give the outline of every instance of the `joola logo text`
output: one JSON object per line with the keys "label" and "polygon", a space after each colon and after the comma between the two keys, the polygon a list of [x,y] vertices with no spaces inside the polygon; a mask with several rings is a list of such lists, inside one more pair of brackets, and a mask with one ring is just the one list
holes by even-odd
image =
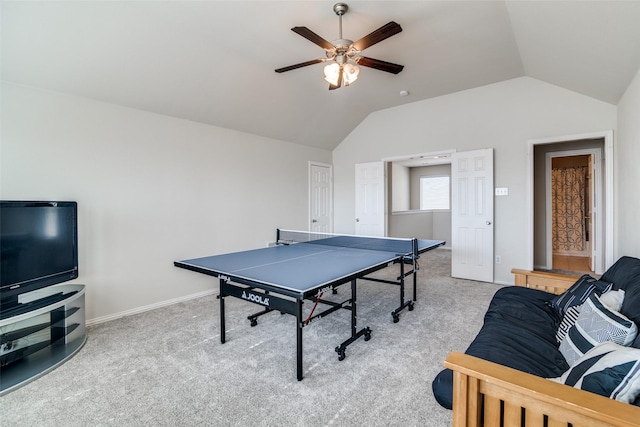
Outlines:
{"label": "joola logo text", "polygon": [[264,297],[261,295],[250,293],[243,291],[241,297],[242,298],[246,300],[260,304],[265,306],[269,306],[269,299],[268,297]]}

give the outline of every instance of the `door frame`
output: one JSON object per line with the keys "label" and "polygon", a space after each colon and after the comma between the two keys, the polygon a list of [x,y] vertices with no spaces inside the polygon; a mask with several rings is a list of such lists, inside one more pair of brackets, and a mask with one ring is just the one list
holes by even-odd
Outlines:
{"label": "door frame", "polygon": [[613,231],[614,227],[613,204],[613,130],[608,130],[590,133],[560,136],[538,139],[532,139],[528,141],[528,147],[527,178],[528,182],[527,189],[527,198],[526,221],[528,229],[527,236],[527,269],[532,270],[534,269],[534,149],[536,145],[549,144],[589,139],[595,139],[600,138],[604,139],[604,153],[605,161],[604,186],[605,190],[604,205],[605,218],[604,219],[604,269],[609,268],[613,263]]}
{"label": "door frame", "polygon": [[591,204],[596,206],[595,221],[592,213],[592,229],[595,229],[595,233],[592,233],[590,256],[592,260],[595,258],[595,263],[590,263],[595,272],[604,272],[604,263],[602,246],[603,226],[603,215],[601,214],[603,203],[602,193],[603,193],[601,164],[602,156],[602,150],[597,148],[552,152],[546,153],[545,160],[546,224],[546,268],[550,269],[553,265],[552,228],[551,171],[551,163],[553,158],[583,155],[588,155],[592,156],[594,173],[593,180],[590,191],[591,199]]}
{"label": "door frame", "polygon": [[308,165],[308,229],[311,230],[313,218],[312,200],[313,196],[313,179],[312,172],[313,166],[324,167],[328,168],[330,176],[329,183],[330,181],[329,190],[330,194],[329,197],[330,211],[329,220],[329,232],[333,232],[334,228],[334,220],[333,197],[333,165],[309,160]]}

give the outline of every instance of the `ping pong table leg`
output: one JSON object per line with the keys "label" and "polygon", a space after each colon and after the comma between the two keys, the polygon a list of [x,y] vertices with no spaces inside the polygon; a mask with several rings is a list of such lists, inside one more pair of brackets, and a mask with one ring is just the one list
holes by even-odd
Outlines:
{"label": "ping pong table leg", "polygon": [[351,279],[351,290],[352,294],[350,299],[351,303],[351,337],[335,348],[335,350],[338,354],[338,360],[341,361],[345,359],[346,355],[346,348],[361,336],[364,336],[364,341],[369,341],[371,337],[371,330],[368,326],[357,332],[357,288],[356,279]]}
{"label": "ping pong table leg", "polygon": [[399,281],[398,284],[400,287],[400,306],[391,313],[392,314],[393,322],[396,323],[399,321],[399,313],[406,308],[411,312],[414,308],[414,303],[416,296],[416,282],[415,271],[413,271],[414,277],[414,287],[413,294],[414,300],[411,300],[405,301],[405,277],[413,273],[408,271],[405,275],[404,263],[404,259],[400,264],[400,274],[398,278]]}
{"label": "ping pong table leg", "polygon": [[303,330],[302,332],[303,324],[303,308],[302,310],[303,303],[302,299],[297,301],[296,326],[296,337],[297,341],[296,345],[297,359],[297,380],[300,381],[303,379]]}
{"label": "ping pong table leg", "polygon": [[400,263],[400,306],[404,306],[403,305],[405,301],[405,283],[404,264],[405,266],[404,261]]}
{"label": "ping pong table leg", "polygon": [[395,310],[392,313],[393,322],[396,323],[399,321],[399,312],[403,310],[406,306],[405,299],[405,283],[404,262],[404,258],[400,263],[400,274],[399,278],[400,282],[399,281],[400,291],[400,306]]}
{"label": "ping pong table leg", "polygon": [[221,330],[220,335],[221,339],[221,343],[225,343],[225,311],[224,298],[225,296],[223,292],[223,281],[224,280],[220,279],[220,292],[219,296],[220,304],[220,326]]}
{"label": "ping pong table leg", "polygon": [[414,258],[413,263],[413,302],[417,301],[417,262]]}

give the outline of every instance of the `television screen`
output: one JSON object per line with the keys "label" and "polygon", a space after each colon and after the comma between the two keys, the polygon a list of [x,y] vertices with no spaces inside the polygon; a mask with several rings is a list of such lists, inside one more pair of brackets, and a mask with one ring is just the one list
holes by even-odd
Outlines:
{"label": "television screen", "polygon": [[17,303],[17,298],[19,294],[77,278],[78,273],[77,226],[77,202],[41,202],[1,201],[0,206],[0,242],[1,254],[0,277],[0,291],[3,304]]}

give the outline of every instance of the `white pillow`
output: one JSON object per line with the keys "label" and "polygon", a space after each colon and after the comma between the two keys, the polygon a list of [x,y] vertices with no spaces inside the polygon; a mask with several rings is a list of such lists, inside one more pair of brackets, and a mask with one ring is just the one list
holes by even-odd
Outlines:
{"label": "white pillow", "polygon": [[570,328],[560,344],[559,349],[571,367],[576,360],[600,342],[611,341],[626,346],[631,345],[637,334],[638,330],[636,324],[617,311],[611,310],[605,306],[597,295],[592,294],[582,306],[580,313],[574,325]]}
{"label": "white pillow", "polygon": [[627,403],[632,403],[640,394],[640,349],[622,346],[612,342],[603,342],[594,347],[581,357],[560,377],[551,380],[618,400]]}
{"label": "white pillow", "polygon": [[605,293],[600,296],[600,301],[611,310],[619,312],[622,306],[624,300],[625,292],[623,289],[615,291],[610,291]]}

